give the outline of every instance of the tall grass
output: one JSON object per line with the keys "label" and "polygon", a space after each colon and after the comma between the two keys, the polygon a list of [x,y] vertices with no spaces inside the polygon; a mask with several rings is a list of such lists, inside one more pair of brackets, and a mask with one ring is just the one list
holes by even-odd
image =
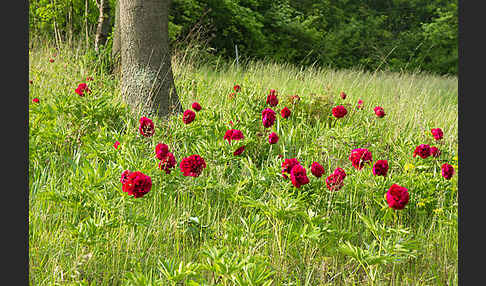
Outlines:
{"label": "tall grass", "polygon": [[[38,43],[29,52],[30,100],[38,96],[40,104],[29,103],[29,279],[32,285],[190,285],[457,285],[457,174],[448,182],[440,176],[440,164],[447,162],[457,166],[457,78],[418,73],[365,72],[358,70],[337,70],[313,67],[303,69],[289,65],[258,61],[240,62],[240,66],[220,61],[207,64],[193,52],[177,53],[173,58],[174,77],[182,105],[186,110],[196,100],[204,107],[190,125],[183,124],[179,114],[167,119],[153,118],[157,130],[152,138],[138,136],[138,119],[121,100],[117,78],[109,73],[104,60],[87,51],[62,47],[57,51],[47,43]],[[158,169],[154,149],[158,141],[168,144],[178,163],[184,157],[199,153],[206,161],[207,167],[199,178],[183,177],[177,167],[168,175]],[[268,131],[261,126],[261,115],[269,89],[276,89],[279,95],[278,109],[288,106],[293,113],[286,121],[277,114],[277,121],[271,129],[281,137],[276,145],[267,144]],[[365,147],[372,151],[374,160],[387,159],[390,165],[388,177],[374,177],[369,166],[361,171],[353,169],[348,159],[351,149]],[[126,169],[143,172],[152,177],[153,187],[145,197],[134,200],[121,190],[120,175]],[[307,171],[311,183],[297,189],[279,173],[282,159],[297,157]],[[384,193],[394,183],[407,187],[411,200],[404,210],[393,211],[387,207]],[[247,148],[241,156],[233,157],[234,145],[230,146],[222,137],[229,127],[243,130]],[[345,168],[347,175],[344,187],[338,192],[328,191],[323,180],[337,167]],[[411,157],[415,146],[423,143],[439,146],[442,153],[438,159]],[[329,117],[331,108],[338,104],[346,105],[350,114],[338,121]],[[94,77],[88,84],[93,93],[80,98],[73,90],[88,76]],[[310,175],[310,164],[317,160],[325,169],[325,176],[318,179]],[[440,126],[445,135],[441,143],[434,142],[429,130]],[[372,113],[376,104],[385,108],[386,116],[380,119]],[[235,83],[243,88],[232,100],[229,96]],[[288,95],[300,95],[300,103],[288,104]],[[355,110],[358,99],[364,100],[363,111]],[[349,95],[344,101],[338,96],[341,90]],[[117,139],[121,144],[117,150],[112,146]]]}

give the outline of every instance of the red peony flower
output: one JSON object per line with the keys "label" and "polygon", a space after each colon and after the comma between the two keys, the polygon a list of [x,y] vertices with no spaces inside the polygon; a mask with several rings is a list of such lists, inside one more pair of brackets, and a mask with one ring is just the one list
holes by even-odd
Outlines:
{"label": "red peony flower", "polygon": [[347,97],[346,93],[342,92],[341,91],[340,96],[343,100],[344,99]]}
{"label": "red peony flower", "polygon": [[333,173],[326,178],[326,184],[327,188],[331,191],[337,191],[341,189],[343,185],[344,185],[342,176],[341,175],[337,173]]}
{"label": "red peony flower", "polygon": [[165,171],[166,174],[170,174],[171,172],[171,168],[174,168],[176,164],[176,161],[174,156],[173,153],[169,152],[168,152],[164,158],[160,160],[159,164],[159,168],[164,171]]}
{"label": "red peony flower", "polygon": [[149,192],[152,186],[152,182],[150,177],[138,171],[127,173],[126,174],[126,170],[122,175],[122,182],[123,180],[122,190],[130,195],[133,195],[134,198],[138,198],[142,197]]}
{"label": "red peony flower", "polygon": [[385,115],[384,109],[382,107],[378,106],[377,105],[374,109],[375,114],[380,118],[384,117]]}
{"label": "red peony flower", "polygon": [[201,110],[201,106],[198,102],[194,102],[192,105],[192,107],[195,111],[199,111]]}
{"label": "red peony flower", "polygon": [[389,189],[387,192],[386,197],[387,202],[390,208],[392,208],[398,210],[403,209],[405,206],[409,201],[409,194],[407,188],[400,186],[396,184],[393,184]]}
{"label": "red peony flower", "polygon": [[245,149],[245,145],[244,145],[240,147],[234,151],[233,155],[236,156],[241,155]]}
{"label": "red peony flower", "polygon": [[439,128],[434,128],[436,129],[431,129],[431,132],[435,140],[439,140],[443,138],[443,131]]}
{"label": "red peony flower", "polygon": [[346,176],[346,174],[344,170],[345,169],[343,169],[339,167],[335,169],[333,173],[334,174],[336,174],[342,179],[340,180],[344,180]]}
{"label": "red peony flower", "polygon": [[183,117],[182,119],[185,124],[190,124],[195,118],[195,112],[191,110],[187,110],[183,113]]}
{"label": "red peony flower", "polygon": [[86,83],[80,83],[76,89],[75,90],[75,91],[78,95],[83,96],[85,95],[84,92],[91,93],[91,91],[88,87]]}
{"label": "red peony flower", "polygon": [[380,176],[380,175],[385,177],[387,175],[388,169],[389,168],[387,160],[380,160],[376,161],[372,169],[373,174],[376,176]]}
{"label": "red peony flower", "polygon": [[372,159],[372,155],[370,151],[366,149],[360,148],[358,148],[353,150],[352,149],[349,159],[352,163],[353,167],[354,167],[358,170],[362,169],[365,163],[371,163]]}
{"label": "red peony flower", "polygon": [[114,146],[115,149],[117,149],[120,144],[120,142],[118,141],[116,141],[113,146]]}
{"label": "red peony flower", "polygon": [[415,150],[414,149],[413,157],[416,157],[417,154],[422,158],[424,159],[430,156],[431,154],[431,149],[429,145],[427,144],[419,144],[421,145],[417,146]]}
{"label": "red peony flower", "polygon": [[181,163],[180,164],[180,169],[184,176],[188,176],[197,177],[201,174],[202,170],[206,167],[206,164],[204,160],[201,156],[197,155],[192,155],[190,156],[182,159]]}
{"label": "red peony flower", "polygon": [[141,117],[139,121],[140,123],[139,130],[141,135],[145,137],[150,137],[154,134],[155,130],[154,128],[154,124],[152,120],[146,117]]}
{"label": "red peony flower", "polygon": [[269,137],[268,140],[270,144],[275,144],[277,143],[279,139],[278,135],[274,132],[273,131],[270,135],[269,133]]}
{"label": "red peony flower", "polygon": [[292,168],[290,174],[291,181],[294,186],[298,188],[301,186],[306,184],[309,183],[309,180],[306,174],[306,171],[304,167],[303,167],[299,164],[292,166]]}
{"label": "red peony flower", "polygon": [[278,99],[276,95],[274,94],[269,94],[267,97],[266,103],[273,107],[274,105],[275,107],[278,103]]}
{"label": "red peony flower", "polygon": [[235,84],[233,88],[235,92],[239,92],[241,89],[240,85],[236,84],[236,86]]}
{"label": "red peony flower", "polygon": [[234,129],[230,129],[228,130],[227,130],[224,136],[224,139],[227,140],[228,140],[229,144],[231,144],[231,140],[239,140],[244,139],[244,135],[243,134],[240,130]]}
{"label": "red peony flower", "polygon": [[39,99],[38,98],[34,98],[33,100],[32,98],[32,102],[37,103],[39,103]]}
{"label": "red peony flower", "polygon": [[433,146],[430,147],[430,152],[433,157],[435,157],[435,158],[440,156],[441,152],[437,147]]}
{"label": "red peony flower", "polygon": [[311,172],[315,177],[319,178],[323,175],[325,171],[323,167],[317,162],[313,162],[311,166]]}
{"label": "red peony flower", "polygon": [[266,128],[270,127],[273,125],[276,118],[275,116],[275,112],[271,109],[270,108],[266,108],[266,109],[262,111],[262,118],[263,126]]}
{"label": "red peony flower", "polygon": [[281,110],[281,114],[282,118],[287,118],[289,117],[291,113],[290,109],[289,109],[286,107],[285,107]]}
{"label": "red peony flower", "polygon": [[453,166],[447,163],[446,163],[441,166],[441,171],[442,175],[446,180],[450,180],[454,174],[454,170]]}
{"label": "red peony flower", "polygon": [[293,158],[289,159],[285,159],[281,166],[281,172],[284,178],[287,179],[291,172],[292,168],[296,165],[300,165],[300,163],[296,158]]}
{"label": "red peony flower", "polygon": [[345,107],[341,105],[337,106],[332,109],[332,113],[334,117],[339,118],[340,118],[344,117],[347,113],[347,111]]}
{"label": "red peony flower", "polygon": [[166,159],[167,156],[169,152],[169,148],[168,145],[162,143],[158,143],[156,146],[155,151],[157,159],[162,160]]}

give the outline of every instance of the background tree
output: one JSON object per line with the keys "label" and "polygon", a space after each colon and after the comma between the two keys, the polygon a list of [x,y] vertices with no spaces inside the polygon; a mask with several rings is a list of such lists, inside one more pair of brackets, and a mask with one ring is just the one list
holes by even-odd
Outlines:
{"label": "background tree", "polygon": [[111,32],[110,13],[111,9],[110,4],[108,0],[96,0],[99,11],[98,23],[95,38],[95,49],[98,53],[100,45],[105,45],[110,32]]}
{"label": "background tree", "polygon": [[147,114],[164,116],[171,112],[182,110],[174,84],[168,38],[168,16],[169,0],[120,0],[120,14],[121,66],[121,92],[124,99],[132,108],[138,109]]}

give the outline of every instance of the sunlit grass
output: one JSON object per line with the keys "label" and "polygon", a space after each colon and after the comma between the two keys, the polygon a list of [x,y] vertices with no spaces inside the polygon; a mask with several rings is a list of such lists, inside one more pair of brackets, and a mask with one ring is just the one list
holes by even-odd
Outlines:
{"label": "sunlit grass", "polygon": [[[197,100],[203,107],[192,124],[184,125],[179,114],[167,120],[153,117],[157,131],[153,137],[143,138],[138,133],[138,118],[120,99],[118,81],[92,53],[67,49],[56,52],[55,63],[48,62],[55,50],[51,47],[41,45],[29,51],[29,120],[29,277],[31,285],[126,285],[171,284],[182,280],[187,285],[259,285],[457,285],[457,178],[459,169],[449,182],[441,177],[440,166],[444,161],[457,166],[457,78],[431,75],[381,72],[367,73],[357,70],[334,70],[314,67],[302,69],[287,65],[259,62],[247,62],[238,67],[230,64],[208,65],[195,64],[190,57],[174,56],[173,67],[176,85],[184,110]],[[158,141],[168,144],[178,163],[184,157],[197,153],[205,159],[207,167],[199,178],[183,177],[177,167],[168,175],[158,169],[154,150]],[[387,178],[374,177],[369,166],[360,171],[353,169],[348,159],[351,149],[364,147],[373,152],[373,160],[386,159],[390,166]],[[121,191],[120,175],[126,169],[143,172],[152,178],[153,188],[144,198],[134,199]],[[268,132],[261,124],[261,111],[266,107],[265,98],[271,88],[278,92],[277,122],[271,129],[281,137],[276,145],[267,144]],[[297,189],[279,173],[282,159],[297,157],[307,171],[311,183]],[[393,182],[406,187],[410,193],[410,201],[404,210],[395,212],[388,208],[384,195]],[[239,158],[232,155],[235,148],[222,139],[228,128],[236,128],[244,132],[247,149]],[[339,192],[329,192],[323,180],[337,167],[345,168],[347,175],[344,186]],[[438,146],[442,153],[440,159],[411,157],[415,146],[423,143]],[[343,103],[348,109],[348,115],[338,120],[329,117],[332,107]],[[310,164],[317,160],[326,170],[319,180],[310,174]],[[88,83],[92,93],[80,98],[74,91],[80,82]],[[445,132],[442,142],[435,142],[429,132],[438,126]],[[293,112],[288,119],[282,119],[278,110],[287,105]],[[372,112],[376,104],[384,108],[386,116],[380,119]],[[233,100],[229,96],[235,83],[243,88]],[[296,94],[302,99],[292,106],[287,97]],[[363,100],[363,110],[355,110],[359,98]],[[342,90],[348,95],[344,101],[338,96]],[[41,100],[38,104],[30,102],[35,96]],[[118,150],[113,147],[115,141],[121,142]],[[89,75],[95,80],[85,82]]]}

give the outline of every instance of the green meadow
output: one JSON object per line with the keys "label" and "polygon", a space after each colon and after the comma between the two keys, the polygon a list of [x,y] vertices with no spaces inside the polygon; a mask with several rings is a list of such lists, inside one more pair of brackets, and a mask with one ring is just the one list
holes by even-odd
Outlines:
{"label": "green meadow", "polygon": [[[242,61],[239,65],[220,62],[206,63],[191,52],[175,53],[172,60],[175,84],[184,111],[197,101],[202,107],[191,124],[183,124],[181,113],[165,118],[150,117],[156,126],[153,137],[142,137],[138,131],[140,117],[147,116],[129,108],[121,99],[118,77],[109,72],[106,56],[96,56],[94,52],[64,47],[58,50],[46,42],[29,49],[29,159],[29,285],[458,285],[458,215],[457,180],[460,173],[458,166],[458,81],[456,76],[440,76],[424,73],[369,72],[311,67],[305,68],[262,61]],[[134,198],[122,191],[121,175],[124,170],[139,171],[151,177],[153,187],[143,198]],[[365,148],[372,152],[373,160],[388,160],[389,168],[387,176],[373,176],[371,164],[358,171],[350,164],[349,155],[355,148]],[[296,158],[307,171],[309,183],[298,188],[282,176],[281,165],[285,158]],[[393,183],[407,188],[411,198],[403,210],[389,208],[385,195]],[[193,154],[203,157],[207,166],[198,177],[184,177],[178,167],[182,159]],[[166,143],[178,162],[169,175],[159,169],[154,149],[158,143]],[[265,96],[274,88],[278,95],[275,125],[263,128],[261,112],[268,107]],[[340,191],[329,191],[324,180],[338,167],[343,168],[347,175]],[[441,152],[440,157],[412,157],[415,147],[421,144],[436,146]],[[222,136],[231,128],[242,130],[245,139],[229,144]],[[441,176],[441,165],[445,163],[451,164],[456,172],[449,181]],[[335,119],[330,111],[336,105],[344,105],[349,112],[343,118]],[[318,161],[326,170],[320,179],[312,175],[310,165]],[[82,81],[92,90],[83,97],[74,92]],[[433,128],[442,128],[444,138],[437,142],[429,131]],[[281,118],[279,110],[286,106],[292,111],[288,119]],[[376,106],[383,107],[386,115],[379,119],[372,110]],[[268,144],[269,132],[278,133],[279,142]],[[245,152],[234,157],[233,150],[245,144]],[[241,90],[230,97],[235,84],[241,85]],[[301,100],[294,104],[289,98],[297,94]],[[344,100],[339,95],[342,90],[348,95]],[[363,109],[355,108],[361,98]]]}

